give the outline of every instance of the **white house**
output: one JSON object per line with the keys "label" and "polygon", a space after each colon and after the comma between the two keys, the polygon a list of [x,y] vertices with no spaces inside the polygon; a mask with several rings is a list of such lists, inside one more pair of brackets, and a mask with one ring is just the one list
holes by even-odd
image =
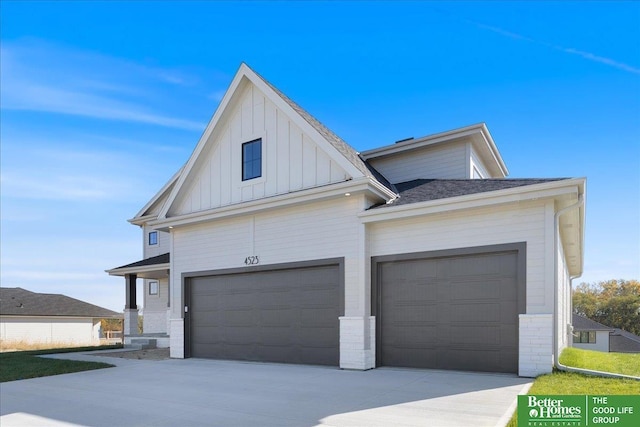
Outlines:
{"label": "white house", "polygon": [[2,287],[0,291],[0,340],[3,348],[11,348],[16,344],[50,344],[75,346],[86,345],[95,345],[100,343],[100,320],[104,318],[122,318],[122,314],[60,294],[50,294],[36,293],[20,288],[8,288]]}
{"label": "white house", "polygon": [[415,367],[516,373],[526,377],[551,372],[554,354],[571,343],[570,279],[582,273],[585,179],[505,179],[508,170],[486,126],[482,124],[403,141],[359,153],[243,63],[187,163],[130,222],[143,228],[144,260],[107,271],[126,278],[127,304],[125,319],[133,336],[136,316],[135,279],[144,278],[144,332],[166,337],[173,358],[196,357],[332,365],[340,368],[365,370],[381,366]]}

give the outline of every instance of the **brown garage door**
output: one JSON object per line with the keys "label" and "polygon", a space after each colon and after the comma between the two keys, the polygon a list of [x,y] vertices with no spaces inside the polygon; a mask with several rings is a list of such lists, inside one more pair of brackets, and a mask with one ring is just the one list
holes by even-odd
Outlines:
{"label": "brown garage door", "polygon": [[379,365],[426,368],[500,372],[518,372],[518,312],[524,312],[524,282],[519,280],[519,251],[487,252],[459,256],[431,257],[381,262],[377,263],[378,303],[378,361]]}
{"label": "brown garage door", "polygon": [[338,264],[305,267],[223,274],[188,279],[187,290],[189,294],[188,328],[191,356],[207,358],[330,365],[337,366],[339,362],[339,317],[341,313],[341,282]]}

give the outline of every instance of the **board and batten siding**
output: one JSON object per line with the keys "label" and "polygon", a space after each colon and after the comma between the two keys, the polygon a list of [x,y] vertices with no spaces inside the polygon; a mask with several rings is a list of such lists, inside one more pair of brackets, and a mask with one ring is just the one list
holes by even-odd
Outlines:
{"label": "board and batten siding", "polygon": [[100,323],[97,319],[95,323],[92,318],[69,318],[49,316],[36,317],[14,316],[2,316],[0,319],[0,338],[4,341],[21,341],[27,343],[47,343],[83,345],[92,345],[99,342],[99,331]]}
{"label": "board and batten siding", "polygon": [[546,211],[544,201],[534,201],[502,206],[498,209],[489,207],[450,213],[444,213],[368,224],[371,256],[377,256],[397,254],[521,242],[526,242],[527,281],[527,313],[551,313],[553,309],[552,284],[546,280],[546,267],[553,272],[553,265],[547,266],[545,251],[546,247],[545,237]]}
{"label": "board and batten siding", "polygon": [[460,142],[412,150],[408,152],[371,159],[370,163],[392,183],[397,183],[420,179],[467,179],[468,159],[466,153],[466,143]]}
{"label": "board and batten siding", "polygon": [[[283,112],[252,84],[247,84],[237,100],[219,123],[194,167],[186,188],[169,212],[169,217],[207,210],[239,203],[344,181],[349,178],[346,172]],[[242,182],[242,143],[262,138],[262,177]]]}

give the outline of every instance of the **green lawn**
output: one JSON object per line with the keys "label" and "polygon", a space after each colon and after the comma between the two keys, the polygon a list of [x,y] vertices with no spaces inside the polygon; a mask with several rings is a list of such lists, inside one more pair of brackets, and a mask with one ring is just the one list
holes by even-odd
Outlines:
{"label": "green lawn", "polygon": [[609,353],[571,348],[567,348],[561,353],[560,361],[563,365],[606,372],[611,372],[640,377],[640,354],[636,353]]}
{"label": "green lawn", "polygon": [[69,373],[105,368],[115,366],[110,364],[98,362],[90,362],[54,359],[37,357],[38,355],[62,353],[95,350],[100,350],[121,348],[123,346],[118,345],[116,346],[108,346],[76,348],[43,350],[0,353],[0,382],[4,382]]}
{"label": "green lawn", "polygon": [[[604,378],[574,373],[556,371],[550,374],[538,376],[527,394],[547,395],[640,395],[640,381],[631,379]],[[636,376],[640,376],[640,354],[607,353],[591,351],[573,348],[566,348],[560,358],[562,365]],[[514,413],[507,427],[517,427],[517,413]]]}

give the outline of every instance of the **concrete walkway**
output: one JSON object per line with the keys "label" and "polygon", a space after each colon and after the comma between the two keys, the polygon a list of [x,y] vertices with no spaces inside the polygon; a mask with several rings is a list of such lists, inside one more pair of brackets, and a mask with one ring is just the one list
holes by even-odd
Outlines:
{"label": "concrete walkway", "polygon": [[208,360],[200,359],[136,360],[97,356],[86,353],[54,356],[60,358],[101,361],[118,365],[112,368],[0,384],[0,423],[1,427],[20,426],[219,426],[487,426],[505,425],[515,407],[516,396],[530,384],[530,380],[506,375],[384,368],[363,372],[324,367]]}

